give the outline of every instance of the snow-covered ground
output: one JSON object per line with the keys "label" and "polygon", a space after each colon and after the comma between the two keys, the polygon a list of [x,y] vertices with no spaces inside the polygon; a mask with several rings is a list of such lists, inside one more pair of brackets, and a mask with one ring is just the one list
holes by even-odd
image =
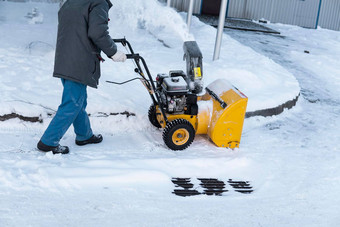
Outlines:
{"label": "snow-covered ground", "polygon": [[[205,136],[198,136],[187,150],[179,152],[169,151],[163,143],[160,131],[151,126],[146,116],[150,101],[144,87],[136,81],[122,86],[107,84],[105,80],[122,81],[135,77],[132,63],[116,64],[107,60],[102,66],[102,77],[99,89],[88,89],[89,97],[88,112],[92,114],[91,121],[94,131],[104,134],[104,143],[79,148],[75,144],[71,128],[60,143],[70,146],[71,154],[63,156],[41,153],[35,150],[36,144],[50,120],[60,101],[61,85],[58,80],[52,77],[58,4],[18,3],[0,2],[0,116],[14,112],[27,116],[41,116],[44,123],[29,123],[14,119],[0,123],[0,226],[62,226],[246,226],[336,226],[340,224],[339,208],[340,200],[337,194],[340,190],[339,118],[340,114],[340,32],[321,29],[313,30],[292,26],[273,24],[268,25],[281,32],[282,36],[226,30],[224,35],[221,60],[211,62],[216,30],[193,19],[192,34],[187,34],[183,16],[162,6],[154,0],[142,1],[115,1],[111,13],[110,31],[114,38],[126,36],[136,50],[145,57],[152,73],[166,72],[170,69],[184,69],[182,45],[184,40],[196,39],[204,55],[204,81],[206,85],[218,78],[227,78],[249,97],[248,111],[277,106],[297,95],[301,89],[302,95],[295,108],[273,117],[254,117],[245,120],[240,149],[228,150],[215,147]],[[211,177],[226,181],[231,178],[235,180],[249,180],[256,190],[251,194],[240,194],[231,189],[222,196],[196,196],[183,198],[170,194],[175,188],[171,181],[171,177]],[[43,15],[43,24],[31,24],[24,16],[36,6]],[[123,115],[105,117],[99,113],[124,112],[134,112],[136,116],[127,117]]]}

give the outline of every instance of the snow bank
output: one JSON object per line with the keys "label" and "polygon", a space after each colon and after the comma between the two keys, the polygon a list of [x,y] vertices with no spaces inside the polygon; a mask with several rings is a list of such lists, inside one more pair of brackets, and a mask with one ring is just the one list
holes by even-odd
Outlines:
{"label": "snow bank", "polygon": [[134,31],[141,29],[148,31],[152,35],[163,41],[167,45],[171,47],[181,46],[184,41],[193,40],[194,38],[188,31],[186,24],[182,18],[174,9],[168,8],[156,0],[123,0],[125,1],[113,0],[113,6],[111,10],[111,14],[114,21],[114,26],[122,26],[133,30]]}

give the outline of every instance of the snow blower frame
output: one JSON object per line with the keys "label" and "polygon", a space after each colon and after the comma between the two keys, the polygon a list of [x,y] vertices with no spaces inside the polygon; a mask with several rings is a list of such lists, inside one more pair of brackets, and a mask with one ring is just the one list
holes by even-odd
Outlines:
{"label": "snow blower frame", "polygon": [[[204,95],[199,95],[203,89],[202,79],[203,75],[202,70],[202,55],[200,49],[195,41],[184,42],[184,58],[187,64],[187,75],[181,70],[174,70],[169,72],[169,74],[158,74],[155,83],[143,57],[133,51],[131,44],[124,38],[122,39],[114,39],[113,41],[127,47],[131,54],[127,54],[127,59],[134,60],[136,67],[135,72],[141,76],[140,80],[149,92],[152,102],[148,112],[148,118],[152,125],[158,128],[163,128],[163,139],[168,148],[175,150],[183,150],[190,146],[197,134],[207,134],[212,141],[218,146],[234,149],[235,147],[239,147],[242,131],[248,98],[241,92],[227,81],[223,79],[216,80],[207,87]],[[146,74],[144,74],[143,69],[145,70]]]}

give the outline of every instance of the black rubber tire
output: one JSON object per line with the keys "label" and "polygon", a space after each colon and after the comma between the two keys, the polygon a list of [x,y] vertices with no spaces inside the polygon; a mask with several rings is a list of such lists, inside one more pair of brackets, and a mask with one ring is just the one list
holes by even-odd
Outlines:
{"label": "black rubber tire", "polygon": [[[184,119],[176,119],[168,123],[163,132],[163,140],[167,147],[171,149],[172,150],[183,150],[190,146],[193,141],[195,137],[195,131],[191,123],[188,121]],[[176,144],[173,140],[175,132],[177,132],[180,130],[184,131],[188,133],[188,137],[183,144]]]}
{"label": "black rubber tire", "polygon": [[149,109],[148,113],[148,117],[151,124],[157,128],[161,128],[161,126],[157,120],[156,112],[156,108],[154,104],[152,104]]}

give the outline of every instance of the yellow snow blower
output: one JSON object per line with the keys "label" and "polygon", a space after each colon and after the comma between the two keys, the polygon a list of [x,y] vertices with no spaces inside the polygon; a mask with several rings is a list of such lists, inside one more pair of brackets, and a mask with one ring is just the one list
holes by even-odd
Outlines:
{"label": "yellow snow blower", "polygon": [[[202,64],[202,54],[196,42],[192,41],[185,42],[183,47],[187,68],[186,74],[181,70],[174,70],[169,72],[169,74],[158,74],[155,83],[145,61],[140,55],[134,52],[129,42],[125,39],[114,39],[114,41],[119,43],[128,48],[131,54],[127,54],[127,58],[134,60],[136,67],[135,72],[141,76],[140,79],[150,94],[152,101],[148,114],[149,119],[152,125],[158,128],[163,128],[163,139],[168,148],[175,150],[182,150],[187,148],[193,141],[196,134],[207,134],[212,141],[219,147],[224,147],[233,149],[239,147],[248,98],[241,92],[227,81],[223,79],[216,80],[205,88],[206,93],[202,95],[203,86],[202,79],[203,75]],[[148,76],[143,73],[143,68]]]}

